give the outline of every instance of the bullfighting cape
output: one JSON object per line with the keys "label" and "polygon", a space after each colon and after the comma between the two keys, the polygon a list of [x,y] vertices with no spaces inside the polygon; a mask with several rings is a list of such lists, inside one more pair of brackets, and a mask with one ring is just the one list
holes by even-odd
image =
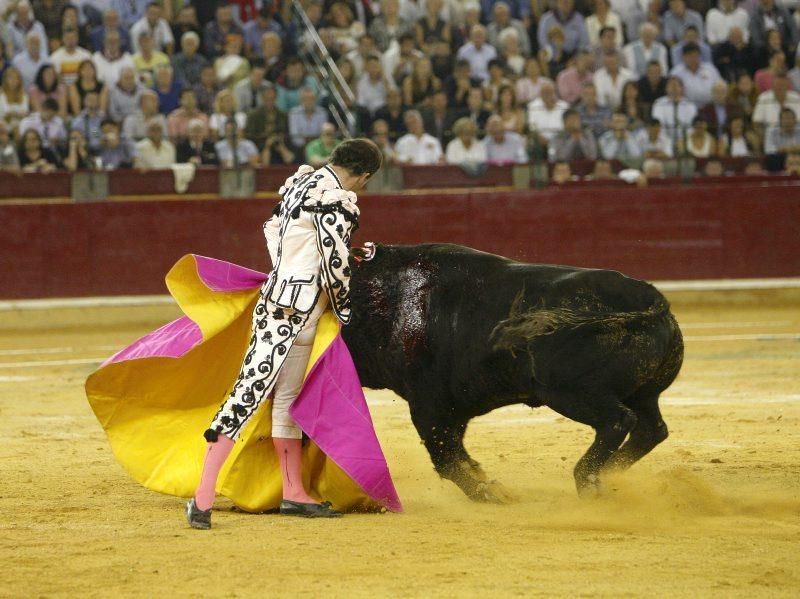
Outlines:
{"label": "bullfighting cape", "polygon": [[[190,254],[180,259],[166,276],[168,289],[186,315],[141,338],[106,361],[86,380],[86,392],[90,405],[107,434],[115,457],[134,478],[150,490],[190,498],[198,485],[207,444],[202,435],[236,379],[251,334],[252,312],[266,275],[233,264]],[[311,494],[330,501],[337,510],[402,509],[374,428],[351,356],[339,333],[339,322],[329,311],[320,319],[302,390],[289,412],[311,441],[304,447],[304,483]],[[271,404],[265,401],[240,435],[218,479],[217,492],[231,499],[239,508],[255,513],[279,507],[281,499],[281,476],[271,437]]]}

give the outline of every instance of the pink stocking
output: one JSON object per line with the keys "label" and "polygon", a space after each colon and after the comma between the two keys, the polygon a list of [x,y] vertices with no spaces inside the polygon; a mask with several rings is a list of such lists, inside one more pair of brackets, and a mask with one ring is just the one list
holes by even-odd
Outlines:
{"label": "pink stocking", "polygon": [[201,479],[195,495],[196,504],[199,509],[204,511],[210,509],[213,505],[216,493],[215,489],[218,476],[222,467],[230,453],[234,445],[234,441],[223,435],[219,435],[216,442],[209,442],[207,452],[204,463]]}
{"label": "pink stocking", "polygon": [[302,440],[289,438],[273,438],[274,447],[278,456],[281,469],[283,486],[283,499],[303,503],[318,503],[305,490],[302,479]]}

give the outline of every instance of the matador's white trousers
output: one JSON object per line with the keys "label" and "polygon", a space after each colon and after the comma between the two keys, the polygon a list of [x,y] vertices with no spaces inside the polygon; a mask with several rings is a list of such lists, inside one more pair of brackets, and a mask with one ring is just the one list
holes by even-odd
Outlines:
{"label": "matador's white trousers", "polygon": [[253,333],[237,379],[230,394],[219,410],[211,424],[211,429],[232,439],[237,438],[243,427],[256,411],[265,397],[274,390],[272,417],[272,437],[302,439],[302,432],[289,415],[289,408],[301,390],[319,319],[328,305],[328,298],[322,290],[314,308],[308,315],[277,306],[262,295],[255,308],[253,315]]}

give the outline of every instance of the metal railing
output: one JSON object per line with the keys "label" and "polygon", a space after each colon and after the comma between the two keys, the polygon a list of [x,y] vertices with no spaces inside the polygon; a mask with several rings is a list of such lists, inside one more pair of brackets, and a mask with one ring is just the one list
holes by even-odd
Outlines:
{"label": "metal railing", "polygon": [[321,89],[324,89],[331,99],[330,112],[342,136],[347,139],[355,132],[356,122],[355,117],[349,107],[355,104],[355,96],[318,34],[315,27],[311,22],[299,0],[292,0],[292,15],[301,34],[298,38],[307,42],[308,47],[301,48],[300,57],[305,64],[307,69],[317,80]]}

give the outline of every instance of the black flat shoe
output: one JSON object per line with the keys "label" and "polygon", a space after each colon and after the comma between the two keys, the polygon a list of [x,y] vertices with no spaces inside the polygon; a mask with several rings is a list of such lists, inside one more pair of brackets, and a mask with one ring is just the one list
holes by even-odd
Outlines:
{"label": "black flat shoe", "polygon": [[186,516],[188,522],[192,528],[206,530],[211,528],[211,510],[204,511],[199,509],[196,505],[194,497],[186,505]]}
{"label": "black flat shoe", "polygon": [[323,502],[319,504],[313,503],[303,503],[286,500],[283,500],[280,505],[280,515],[297,516],[311,518],[337,518],[342,517],[342,513],[332,509],[330,502]]}

